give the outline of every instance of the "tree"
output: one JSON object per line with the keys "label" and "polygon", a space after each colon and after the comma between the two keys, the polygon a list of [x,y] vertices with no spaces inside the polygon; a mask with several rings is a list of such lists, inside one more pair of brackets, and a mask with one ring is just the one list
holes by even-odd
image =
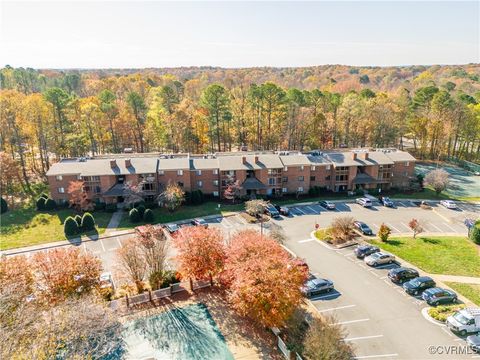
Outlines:
{"label": "tree", "polygon": [[145,222],[150,224],[154,222],[155,220],[154,214],[152,210],[150,209],[146,209],[144,213],[144,214],[143,218]]}
{"label": "tree", "polygon": [[166,188],[164,192],[159,195],[158,200],[161,205],[165,207],[171,212],[175,211],[185,200],[185,193],[178,184],[169,183]]}
{"label": "tree", "polygon": [[424,231],[423,227],[419,221],[413,217],[408,224],[409,228],[413,231],[413,238],[415,239],[418,234],[423,232]]}
{"label": "tree", "polygon": [[238,197],[242,188],[240,184],[239,180],[234,180],[233,178],[229,177],[227,180],[227,186],[224,192],[224,198],[229,199],[227,200],[232,200],[232,203],[234,203],[236,198]]}
{"label": "tree", "polygon": [[54,200],[50,198],[48,198],[45,200],[44,209],[47,211],[51,211],[55,209],[56,208],[56,204]]}
{"label": "tree", "polygon": [[217,276],[223,271],[226,255],[223,237],[218,229],[197,226],[182,229],[174,240],[174,246],[178,249],[177,259],[179,266],[179,271],[184,278],[197,279],[209,279],[213,286],[213,278]]}
{"label": "tree", "polygon": [[0,199],[1,203],[0,212],[2,214],[8,211],[8,205],[6,201],[2,196]]}
{"label": "tree", "polygon": [[391,233],[391,229],[386,225],[383,223],[382,223],[379,229],[378,234],[379,238],[384,242],[387,242],[388,238],[389,237]]}
{"label": "tree", "polygon": [[257,218],[264,213],[265,209],[268,205],[268,202],[265,201],[260,199],[255,199],[257,200],[252,200],[245,202],[245,209],[248,214]]}
{"label": "tree", "polygon": [[342,243],[346,242],[350,240],[355,236],[354,227],[354,218],[346,216],[342,216],[340,217],[336,217],[332,222],[329,229],[330,235],[335,243]]}
{"label": "tree", "polygon": [[94,209],[94,206],[92,202],[88,197],[88,195],[84,189],[84,181],[80,180],[71,181],[67,189],[67,192],[69,196],[69,203],[71,207],[78,211],[90,211]]}
{"label": "tree", "polygon": [[269,237],[262,236],[259,232],[252,230],[245,230],[234,235],[227,249],[227,259],[225,267],[224,281],[228,286],[228,298],[233,307],[240,315],[249,317],[265,327],[282,326],[291,315],[303,298],[300,289],[307,277],[307,270],[304,266],[300,266],[277,242]]}
{"label": "tree", "polygon": [[144,291],[144,281],[147,270],[147,265],[144,260],[141,246],[136,238],[131,238],[122,243],[122,246],[116,250],[117,260],[119,271],[135,284],[138,294]]}
{"label": "tree", "polygon": [[449,173],[446,171],[442,169],[435,169],[426,174],[425,179],[424,177],[424,182],[427,186],[431,186],[435,191],[437,195],[438,195],[448,187],[449,183]]}
{"label": "tree", "polygon": [[90,231],[95,230],[95,221],[93,215],[88,212],[87,212],[83,214],[81,224],[81,229],[84,231]]}
{"label": "tree", "polygon": [[479,245],[480,245],[480,222],[477,221],[477,225],[476,223],[471,229],[469,234],[469,238],[475,243]]}
{"label": "tree", "polygon": [[131,223],[135,223],[140,222],[142,218],[141,217],[139,212],[137,208],[134,208],[130,210],[129,215],[129,219]]}
{"label": "tree", "polygon": [[226,90],[224,87],[218,84],[211,84],[203,91],[200,103],[206,109],[208,116],[211,147],[211,151],[215,151],[213,145],[216,140],[217,151],[222,151],[221,145],[223,137],[223,151],[227,151],[226,147],[227,139],[227,135],[225,126],[225,122],[230,118],[230,100]]}
{"label": "tree", "polygon": [[70,297],[91,293],[93,289],[97,287],[99,282],[99,278],[102,268],[100,259],[77,248],[68,248],[64,249],[54,249],[47,251],[36,252],[32,258],[32,266],[37,277],[37,281],[40,286],[39,296],[47,302],[53,303],[64,300]]}
{"label": "tree", "polygon": [[350,343],[344,341],[345,335],[345,331],[340,325],[336,325],[334,318],[322,316],[323,317],[316,317],[311,321],[304,340],[304,351],[302,355],[311,360],[349,360],[354,356],[353,349]]}
{"label": "tree", "polygon": [[148,110],[144,100],[140,94],[134,91],[132,91],[127,94],[127,102],[129,106],[130,106],[136,121],[137,134],[137,138],[139,145],[140,152],[144,153],[144,142],[143,135],[145,119],[145,111]]}
{"label": "tree", "polygon": [[77,234],[81,231],[80,230],[77,222],[73,217],[69,216],[65,219],[64,224],[64,232],[67,237],[69,237]]}
{"label": "tree", "polygon": [[43,197],[39,197],[36,201],[36,208],[38,211],[42,211],[45,210],[45,205],[46,199]]}

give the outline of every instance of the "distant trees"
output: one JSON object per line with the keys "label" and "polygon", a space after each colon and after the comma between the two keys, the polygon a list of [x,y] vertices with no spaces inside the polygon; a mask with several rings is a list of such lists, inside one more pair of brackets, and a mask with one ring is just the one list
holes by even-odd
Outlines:
{"label": "distant trees", "polygon": [[446,171],[442,169],[435,169],[437,170],[433,170],[426,174],[424,181],[425,185],[430,186],[433,188],[437,195],[438,195],[448,187],[449,183],[449,173]]}

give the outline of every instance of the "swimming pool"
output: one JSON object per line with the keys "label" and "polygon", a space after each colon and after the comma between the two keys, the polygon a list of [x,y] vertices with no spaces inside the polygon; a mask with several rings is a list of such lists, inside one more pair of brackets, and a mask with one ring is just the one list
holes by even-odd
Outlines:
{"label": "swimming pool", "polygon": [[193,360],[233,360],[233,356],[227,346],[224,338],[210,314],[206,306],[202,303],[198,303],[179,308],[172,305],[169,310],[154,316],[140,318],[126,324],[124,333],[125,347],[125,354],[121,357],[125,359],[132,359]]}

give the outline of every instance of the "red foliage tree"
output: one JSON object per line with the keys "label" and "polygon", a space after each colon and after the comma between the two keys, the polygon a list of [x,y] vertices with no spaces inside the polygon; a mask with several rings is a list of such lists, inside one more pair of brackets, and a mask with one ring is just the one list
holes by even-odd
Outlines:
{"label": "red foliage tree", "polygon": [[286,251],[272,238],[263,236],[258,232],[253,230],[246,230],[236,234],[232,239],[227,250],[227,259],[225,269],[226,278],[229,284],[228,297],[233,307],[243,316],[248,316],[262,325],[269,327],[282,325],[302,300],[302,295],[300,289],[307,277],[308,271],[305,266],[299,266],[298,260],[292,259]]}
{"label": "red foliage tree", "polygon": [[70,198],[69,199],[70,207],[72,207],[78,211],[88,211],[93,210],[94,207],[85,190],[84,189],[84,181],[79,180],[77,181],[71,181],[68,187],[67,192]]}
{"label": "red foliage tree", "polygon": [[193,279],[209,279],[213,284],[213,277],[217,276],[223,271],[226,254],[222,235],[218,229],[199,227],[195,227],[185,228],[181,230],[174,240],[174,245],[178,250],[177,260],[179,264],[179,271],[182,277]]}

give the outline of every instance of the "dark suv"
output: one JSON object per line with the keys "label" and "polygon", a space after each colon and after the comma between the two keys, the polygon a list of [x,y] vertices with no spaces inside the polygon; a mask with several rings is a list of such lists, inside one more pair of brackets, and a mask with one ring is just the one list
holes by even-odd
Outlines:
{"label": "dark suv", "polygon": [[361,245],[363,246],[359,246],[354,249],[354,252],[357,258],[362,259],[365,257],[377,252],[381,251],[380,250],[378,247],[369,245]]}
{"label": "dark suv", "polygon": [[362,234],[371,236],[373,233],[371,229],[366,223],[360,221],[356,221],[355,220],[354,225]]}
{"label": "dark suv", "polygon": [[398,267],[400,268],[395,268],[389,271],[388,276],[391,281],[395,283],[402,283],[413,279],[419,277],[419,273],[415,269],[402,267]]}
{"label": "dark suv", "polygon": [[417,295],[430,288],[432,288],[436,286],[436,285],[435,281],[431,278],[426,276],[422,277],[418,277],[404,283],[403,286],[405,292],[411,295]]}
{"label": "dark suv", "polygon": [[450,290],[440,288],[436,287],[437,288],[432,288],[428,289],[423,292],[422,297],[428,304],[432,306],[436,306],[440,304],[453,303],[457,302],[458,298],[456,293]]}
{"label": "dark suv", "polygon": [[280,217],[280,214],[278,210],[272,205],[268,205],[265,209],[265,213],[271,217],[273,218],[277,218]]}

